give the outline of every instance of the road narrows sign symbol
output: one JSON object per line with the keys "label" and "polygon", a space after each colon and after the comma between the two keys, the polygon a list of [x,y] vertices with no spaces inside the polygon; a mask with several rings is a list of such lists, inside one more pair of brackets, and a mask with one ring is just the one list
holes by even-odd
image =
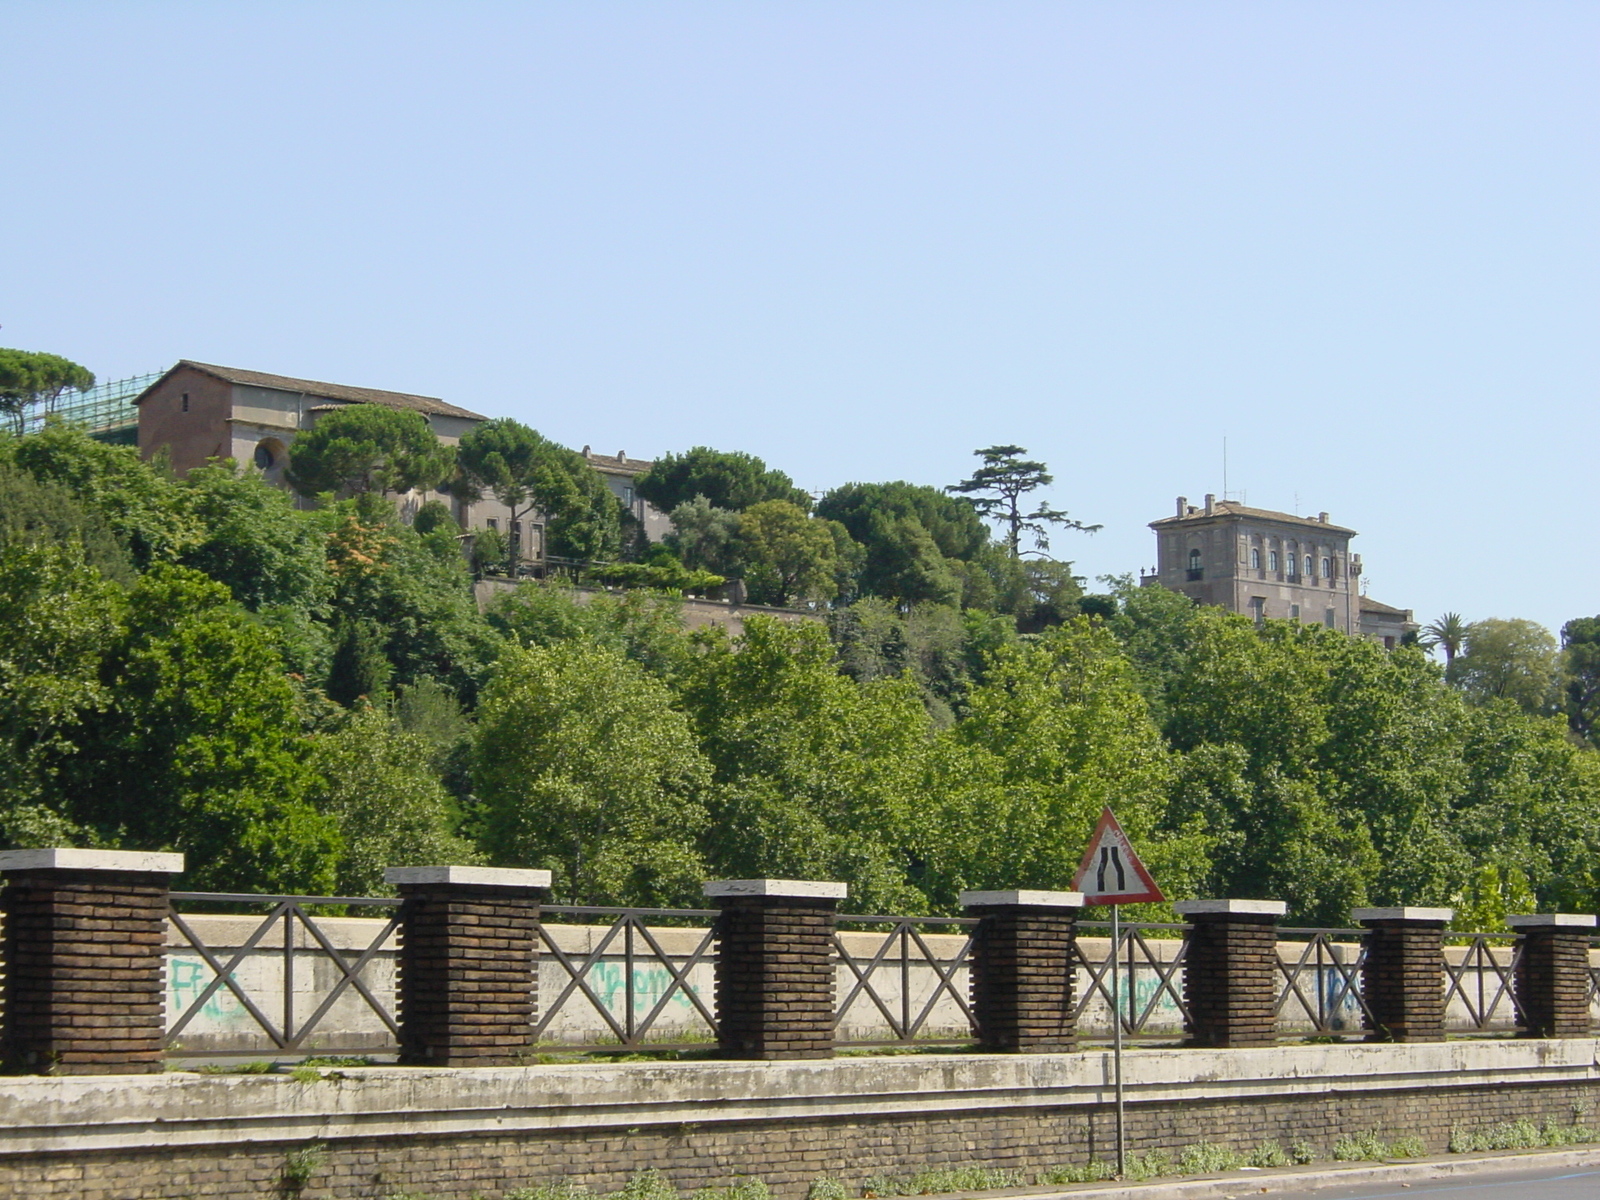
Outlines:
{"label": "road narrows sign symbol", "polygon": [[1165,897],[1135,852],[1111,810],[1106,807],[1101,816],[1073,882],[1073,889],[1082,893],[1086,905],[1111,905],[1163,901]]}

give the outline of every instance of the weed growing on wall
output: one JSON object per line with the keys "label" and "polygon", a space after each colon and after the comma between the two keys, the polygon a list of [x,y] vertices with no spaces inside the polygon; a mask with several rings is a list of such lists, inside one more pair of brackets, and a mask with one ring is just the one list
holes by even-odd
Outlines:
{"label": "weed growing on wall", "polygon": [[[620,1191],[608,1195],[604,1200],[681,1200],[680,1193],[654,1168],[637,1173]],[[504,1200],[597,1200],[596,1194],[587,1187],[565,1180],[515,1189],[507,1193]],[[770,1200],[770,1191],[762,1179],[740,1177],[727,1187],[704,1187],[692,1192],[689,1200]],[[839,1199],[843,1200],[842,1184]]]}
{"label": "weed growing on wall", "polygon": [[1240,1155],[1228,1148],[1207,1142],[1200,1142],[1184,1148],[1180,1153],[1176,1170],[1181,1174],[1207,1174],[1234,1169],[1245,1163]]}
{"label": "weed growing on wall", "polygon": [[1262,1143],[1248,1156],[1247,1165],[1258,1168],[1275,1168],[1289,1165],[1291,1160],[1277,1140],[1269,1140]]}
{"label": "weed growing on wall", "polygon": [[1380,1161],[1388,1159],[1421,1157],[1427,1153],[1424,1143],[1414,1136],[1402,1136],[1391,1142],[1384,1142],[1375,1131],[1365,1131],[1352,1136],[1341,1137],[1333,1144],[1333,1158],[1338,1161]]}
{"label": "weed growing on wall", "polygon": [[504,1200],[589,1200],[594,1194],[587,1188],[563,1179],[550,1184],[518,1188],[507,1193]]}
{"label": "weed growing on wall", "polygon": [[1036,1181],[1039,1186],[1052,1186],[1109,1180],[1115,1177],[1115,1163],[1094,1160],[1083,1164],[1070,1164],[1049,1168],[1039,1173]]}
{"label": "weed growing on wall", "polygon": [[913,1196],[957,1191],[982,1190],[1022,1186],[1026,1179],[1021,1171],[969,1165],[960,1167],[928,1169],[909,1176],[872,1175],[863,1181],[861,1194],[865,1197]]}
{"label": "weed growing on wall", "polygon": [[1541,1127],[1526,1119],[1492,1125],[1475,1131],[1457,1127],[1452,1131],[1448,1149],[1453,1153],[1528,1149],[1565,1146],[1600,1141],[1600,1130],[1579,1123],[1561,1124],[1551,1118]]}
{"label": "weed growing on wall", "polygon": [[287,1152],[280,1176],[280,1192],[285,1197],[298,1197],[326,1160],[326,1147],[320,1144],[313,1144]]}
{"label": "weed growing on wall", "polygon": [[832,1175],[823,1175],[814,1180],[808,1189],[806,1200],[849,1200],[849,1193],[842,1181]]}

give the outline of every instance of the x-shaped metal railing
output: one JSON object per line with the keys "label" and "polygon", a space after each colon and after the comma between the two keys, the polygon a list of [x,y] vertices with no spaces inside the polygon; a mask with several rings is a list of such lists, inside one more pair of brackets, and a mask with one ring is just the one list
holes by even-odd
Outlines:
{"label": "x-shaped metal railing", "polygon": [[[1169,998],[1186,1023],[1188,1012],[1178,980],[1185,961],[1186,943],[1176,942],[1172,957],[1165,960],[1146,937],[1146,930],[1177,930],[1185,927],[1178,925],[1152,924],[1122,924],[1116,941],[1101,962],[1095,963],[1085,954],[1082,940],[1074,940],[1072,968],[1082,968],[1087,976],[1087,985],[1074,1006],[1073,1019],[1078,1023],[1096,996],[1103,1000],[1108,1010],[1116,1011],[1126,1036],[1142,1035],[1164,998]],[[1141,970],[1154,978],[1154,985],[1142,1003],[1138,998],[1137,980]],[[1112,970],[1124,972],[1118,992],[1120,1001],[1114,1004],[1110,979]],[[1103,929],[1109,934],[1110,924],[1101,922],[1079,922],[1079,929]]]}
{"label": "x-shaped metal railing", "polygon": [[[1306,937],[1304,946],[1294,963],[1286,962],[1280,955],[1276,961],[1284,984],[1274,1005],[1274,1015],[1280,1017],[1292,998],[1319,1035],[1358,1032],[1344,1027],[1342,1016],[1353,1002],[1368,1029],[1377,1026],[1361,990],[1361,975],[1367,958],[1367,948],[1361,930],[1307,929],[1286,928],[1279,931],[1283,938]],[[1308,998],[1303,982],[1306,976],[1310,977],[1314,994]],[[1355,943],[1354,956],[1347,961],[1348,947],[1339,943]]]}
{"label": "x-shaped metal railing", "polygon": [[[887,1023],[891,1037],[873,1042],[915,1043],[943,997],[952,1000],[966,1020],[969,1032],[976,1030],[976,1021],[963,988],[956,983],[957,975],[967,964],[973,948],[972,929],[979,923],[973,918],[918,918],[866,915],[841,915],[839,922],[890,926],[870,958],[862,959],[850,952],[843,938],[836,932],[833,939],[834,953],[855,979],[849,991],[834,1013],[835,1030],[840,1029],[855,1003],[864,995]],[[966,936],[945,958],[927,941],[920,926],[948,927]],[[897,979],[898,997],[884,995],[874,981],[885,976]],[[931,975],[932,988],[919,1005],[914,998],[921,980],[926,983]]]}
{"label": "x-shaped metal railing", "polygon": [[[644,1046],[652,1028],[676,995],[685,998],[713,1036],[717,1031],[716,1017],[690,977],[697,966],[714,960],[717,910],[655,910],[564,906],[545,906],[538,929],[541,943],[566,974],[565,984],[550,1005],[541,1004],[533,1035],[537,1043],[576,995],[584,998],[622,1047]],[[612,922],[590,951],[582,957],[565,952],[545,919],[552,914],[571,917],[609,917]],[[671,956],[645,922],[645,918],[710,919],[713,923],[701,932],[694,949],[687,955]],[[616,1013],[593,981],[597,966],[610,956],[621,960],[622,1012]],[[652,1005],[640,1017],[636,973],[641,964],[665,968],[668,981]],[[669,1042],[650,1042],[652,1046],[665,1047]]]}
{"label": "x-shaped metal railing", "polygon": [[[282,896],[173,892],[170,901],[236,905],[270,903],[273,907],[225,963],[175,907],[168,910],[172,924],[212,972],[212,978],[169,1027],[164,1044],[170,1049],[218,993],[225,988],[248,1013],[277,1050],[299,1050],[347,990],[354,990],[397,1040],[400,1029],[393,1013],[375,994],[362,975],[378,955],[387,949],[401,922],[400,901],[390,898],[354,897]],[[377,935],[352,962],[306,910],[307,906],[391,907],[395,910]],[[275,925],[281,922],[281,940],[281,956],[281,1023],[273,1021],[262,1008],[267,998],[254,996],[238,979],[235,972],[259,949]],[[340,973],[338,979],[305,1021],[296,1022],[296,961],[308,953],[326,957]],[[296,946],[296,927],[308,933],[315,946]]]}
{"label": "x-shaped metal railing", "polygon": [[[1444,1002],[1447,1011],[1453,999],[1458,999],[1466,1010],[1473,1029],[1480,1031],[1490,1028],[1504,1003],[1512,1025],[1522,1025],[1522,1016],[1516,1004],[1513,982],[1521,951],[1521,943],[1498,947],[1506,960],[1497,955],[1494,941],[1504,941],[1504,935],[1472,935],[1459,964],[1451,965],[1447,957],[1445,969],[1447,980]],[[1500,1023],[1503,1028],[1507,1023],[1503,1018]]]}

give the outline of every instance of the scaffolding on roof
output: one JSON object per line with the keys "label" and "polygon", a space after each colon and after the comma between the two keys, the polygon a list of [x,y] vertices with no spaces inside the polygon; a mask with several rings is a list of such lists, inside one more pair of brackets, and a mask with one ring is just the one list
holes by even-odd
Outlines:
{"label": "scaffolding on roof", "polygon": [[36,432],[43,427],[47,416],[54,415],[67,422],[84,426],[91,434],[106,434],[136,429],[138,422],[138,411],[131,402],[163,375],[162,371],[101,383],[83,391],[68,391],[55,398],[28,405],[22,415],[21,430],[24,434]]}

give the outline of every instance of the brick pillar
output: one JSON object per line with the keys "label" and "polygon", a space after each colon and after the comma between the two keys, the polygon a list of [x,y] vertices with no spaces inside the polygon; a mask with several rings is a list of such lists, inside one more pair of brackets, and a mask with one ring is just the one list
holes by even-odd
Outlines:
{"label": "brick pillar", "polygon": [[705,883],[704,892],[721,910],[715,978],[719,1046],[725,1058],[770,1060],[832,1057],[834,1052],[835,971],[832,940],[836,925],[836,905],[848,892],[841,883],[779,880],[725,880]]}
{"label": "brick pillar", "polygon": [[1275,1003],[1278,992],[1276,921],[1287,911],[1282,901],[1230,900],[1198,900],[1175,903],[1174,909],[1192,924],[1185,938],[1184,994],[1192,1043],[1199,1046],[1224,1047],[1271,1045],[1276,1041]]}
{"label": "brick pillar", "polygon": [[407,1065],[482,1066],[514,1064],[529,1050],[537,1005],[537,927],[543,895],[551,880],[549,871],[455,866],[387,868],[384,879],[397,885],[404,902],[398,968],[400,1061]]}
{"label": "brick pillar", "polygon": [[1526,1036],[1546,1038],[1590,1036],[1591,1026],[1588,1000],[1589,976],[1589,948],[1597,927],[1595,914],[1539,914],[1507,916],[1507,923],[1518,932],[1518,963],[1514,979],[1514,991]]}
{"label": "brick pillar", "polygon": [[991,1052],[1047,1053],[1071,1050],[1076,1045],[1073,1005],[1075,923],[1084,898],[1077,892],[1020,890],[962,892],[960,901],[969,916],[978,917],[969,969],[970,997],[982,1045]]}
{"label": "brick pillar", "polygon": [[1450,908],[1397,907],[1393,908],[1357,908],[1351,917],[1365,928],[1365,959],[1361,979],[1362,996],[1371,1015],[1372,1041],[1435,1042],[1444,1040],[1445,959],[1442,944],[1443,930],[1454,914]]}
{"label": "brick pillar", "polygon": [[0,852],[0,871],[7,875],[0,905],[4,913],[4,993],[3,1056],[8,1071],[38,1074],[154,1073],[161,1071],[165,1025],[165,954],[171,876],[183,871],[183,854],[88,850],[63,848]]}

